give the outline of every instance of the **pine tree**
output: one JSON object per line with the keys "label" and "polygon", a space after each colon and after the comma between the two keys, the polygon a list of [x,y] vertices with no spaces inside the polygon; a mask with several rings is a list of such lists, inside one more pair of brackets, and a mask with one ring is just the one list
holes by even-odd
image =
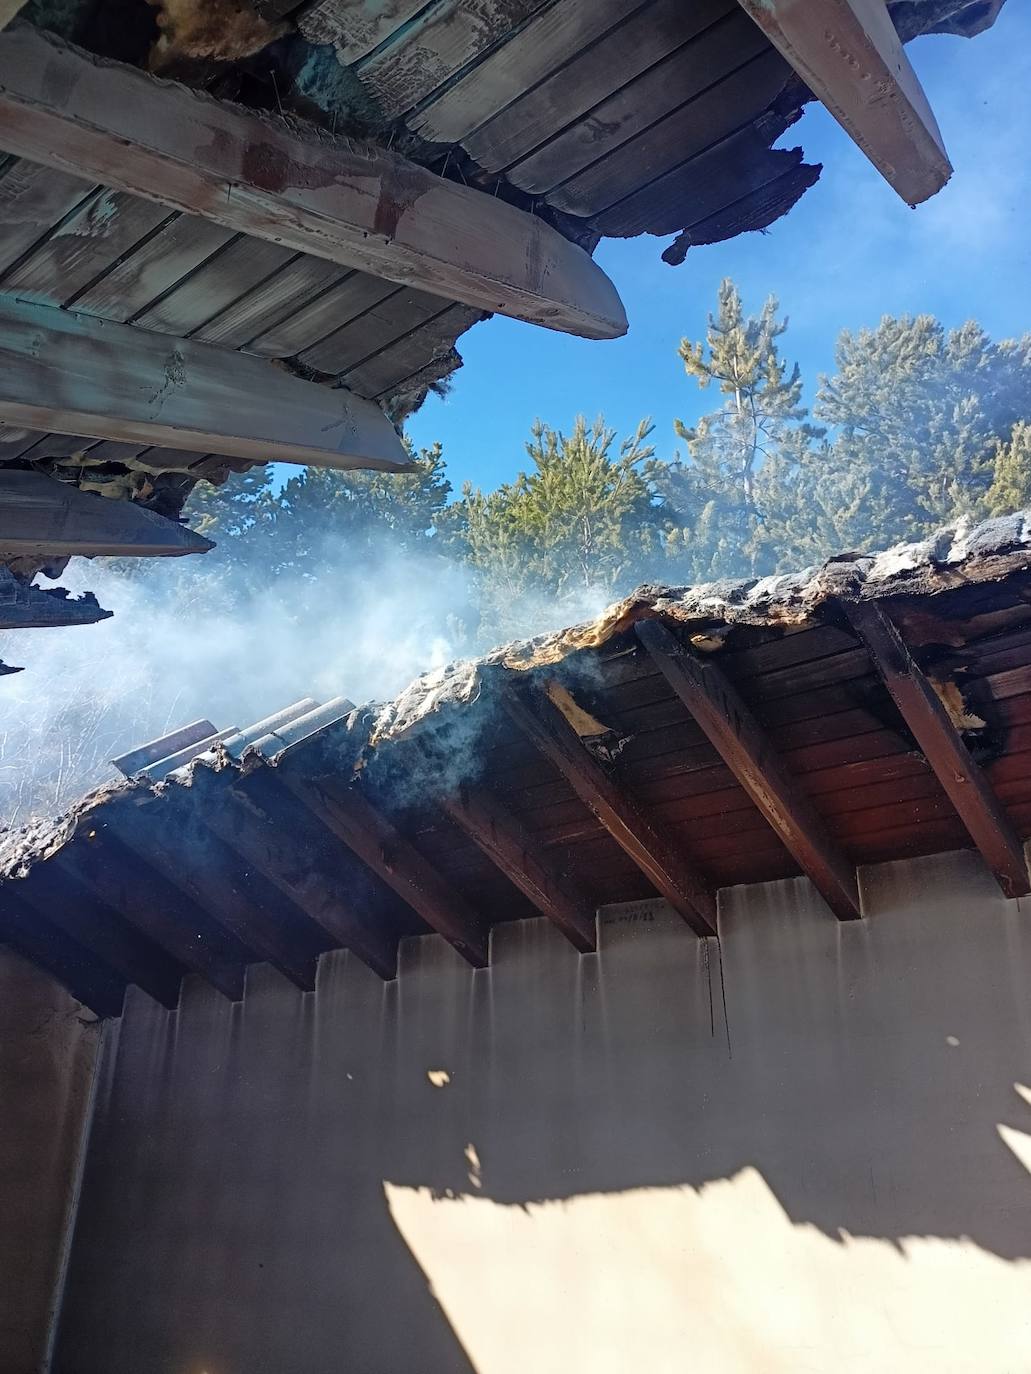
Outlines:
{"label": "pine tree", "polygon": [[[704,390],[715,384],[722,398],[721,406],[691,427],[676,419],[675,431],[687,443],[687,458],[652,473],[657,487],[676,513],[679,526],[667,544],[679,575],[691,581],[772,571],[789,528],[800,525],[802,476],[813,468],[812,448],[823,433],[807,423],[798,364],[789,369],[780,357],[778,341],[787,329],[787,319],[778,319],[778,302],[771,295],[758,316],[745,316],[738,288],[727,278],[719,288],[717,314],[711,317],[704,342],[682,341],[678,352],[686,371]],[[810,522],[794,533],[812,538]]]}
{"label": "pine tree", "polygon": [[876,329],[841,332],[836,349],[837,372],[832,378],[822,378],[816,411],[836,432],[828,455],[825,481],[828,503],[836,510],[835,533],[844,546],[868,547],[914,538],[959,515],[981,518],[1001,500],[1001,486],[995,486],[997,461],[1010,462],[1009,490],[1016,492],[1013,469],[1027,449],[1009,450],[1017,425],[1031,410],[1031,337],[996,343],[973,321],[949,332],[934,316],[884,317]]}
{"label": "pine tree", "polygon": [[653,448],[647,441],[653,426],[643,419],[633,434],[616,443],[616,431],[597,418],[590,426],[581,414],[568,435],[536,421],[526,448],[534,467],[488,495],[467,487],[455,516],[452,537],[477,576],[482,591],[484,624],[502,633],[533,621],[533,604],[547,597],[552,616],[588,614],[639,578],[660,557],[664,519],[650,482]]}
{"label": "pine tree", "polygon": [[994,480],[985,497],[985,513],[990,516],[1008,514],[1031,506],[1031,422],[1021,419],[1013,428],[1009,440],[998,444],[994,459]]}

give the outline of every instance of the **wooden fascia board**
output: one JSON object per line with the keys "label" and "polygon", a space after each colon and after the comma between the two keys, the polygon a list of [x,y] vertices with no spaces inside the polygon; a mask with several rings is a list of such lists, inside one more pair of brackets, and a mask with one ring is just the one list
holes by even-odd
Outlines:
{"label": "wooden fascia board", "polygon": [[264,360],[191,339],[183,339],[0,295],[0,420],[36,429],[239,457],[255,462],[280,461],[340,469],[368,468],[392,472],[409,471],[411,462],[391,422],[377,405],[347,391],[300,379]]}
{"label": "wooden fascia board", "polygon": [[974,760],[936,691],[912,656],[893,621],[879,604],[870,601],[842,603],[843,611],[863,643],[904,720],[976,846],[1007,897],[1028,896],[1031,886],[1023,846],[1004,808],[978,764]]}
{"label": "wooden fascia board", "polygon": [[386,149],[330,136],[312,126],[254,113],[120,63],[99,59],[22,22],[0,34],[0,147],[33,161],[206,218],[230,228],[480,308],[589,338],[613,338],[627,332],[626,316],[614,286],[589,255],[544,221],[482,191],[442,178]]}
{"label": "wooden fascia board", "polygon": [[647,620],[637,623],[636,635],[665,679],[788,850],[840,920],[852,920],[862,916],[855,868],[826,833],[822,820],[768,744],[764,731],[721,669],[715,663],[703,662],[683,647],[667,627],[656,620]]}
{"label": "wooden fascia board", "polygon": [[947,182],[953,171],[934,114],[891,20],[885,0],[739,0],[746,11],[894,189],[912,207],[936,194]]}

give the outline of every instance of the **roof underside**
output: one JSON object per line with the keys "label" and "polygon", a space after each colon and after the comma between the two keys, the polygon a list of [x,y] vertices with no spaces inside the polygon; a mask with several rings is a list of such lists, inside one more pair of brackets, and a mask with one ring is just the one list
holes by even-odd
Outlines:
{"label": "roof underside", "polygon": [[[245,103],[303,116],[335,132],[359,133],[441,173],[548,217],[569,237],[591,248],[600,236],[678,235],[669,260],[680,260],[687,248],[764,227],[786,212],[820,173],[803,163],[801,149],[773,150],[770,145],[796,120],[809,94],[735,0],[495,0],[473,6],[401,0],[388,6],[333,0],[298,5],[262,0],[265,28],[246,34],[217,9],[201,24],[189,5],[163,7],[164,33],[150,60],[161,70]],[[12,158],[0,166],[0,293],[260,355],[304,376],[346,387],[401,418],[460,364],[455,341],[483,312],[226,229],[207,220]],[[0,462],[85,466],[113,495],[128,470],[168,473],[162,508],[173,514],[195,477],[221,480],[241,459],[10,429],[0,432]],[[992,21],[1002,1],[902,0],[891,9],[904,38],[925,31],[974,32]],[[90,0],[58,8],[33,0],[24,15],[107,54],[126,42]]]}
{"label": "roof underside", "polygon": [[[183,971],[197,971],[233,996],[247,963],[270,957],[302,986],[321,950],[346,944],[387,977],[398,938],[438,928],[442,910],[478,928],[540,914],[545,871],[569,909],[654,897],[658,888],[641,862],[506,708],[513,692],[543,691],[558,708],[592,769],[627,802],[645,832],[700,875],[706,890],[797,875],[803,868],[747,790],[731,756],[718,751],[634,632],[639,622],[661,622],[692,661],[714,666],[758,724],[761,752],[817,817],[820,830],[849,867],[970,846],[973,832],[949,799],[940,763],[919,746],[882,667],[855,629],[851,607],[875,605],[890,616],[969,752],[1002,828],[1031,837],[1031,515],[1026,513],[872,558],[849,556],[804,575],[690,589],[643,588],[591,624],[512,646],[421,680],[386,706],[304,702],[213,747],[209,723],[136,754],[137,776],[94,793],[60,820],[6,836],[2,852],[4,936],[55,972],[101,1012],[117,1012],[125,982],[135,981],[172,1006]],[[505,851],[494,831],[475,842],[467,819],[484,799],[516,846]],[[528,888],[511,877],[529,865],[536,876]]]}

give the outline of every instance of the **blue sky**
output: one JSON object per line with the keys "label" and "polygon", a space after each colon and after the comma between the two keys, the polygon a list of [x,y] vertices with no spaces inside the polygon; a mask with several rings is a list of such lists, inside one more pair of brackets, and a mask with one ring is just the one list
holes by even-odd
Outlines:
{"label": "blue sky", "polygon": [[645,414],[654,417],[659,456],[674,452],[673,417],[695,418],[710,398],[685,377],[675,350],[682,335],[701,337],[722,276],[734,276],[753,310],[773,291],[791,322],[784,346],[814,387],[818,372],[832,369],[834,339],[839,328],[875,324],[884,313],[934,313],[950,325],[974,316],[997,338],[1031,329],[1031,3],[1010,0],[993,29],[971,41],[942,35],[918,39],[906,49],[936,112],[956,173],[944,191],[916,211],[905,206],[821,107],[813,105],[781,141],[781,146],[803,146],[808,161],[823,162],[824,174],[791,213],[765,234],[750,234],[721,245],[691,249],[683,266],[671,269],[659,257],[667,239],[604,240],[596,255],[622,292],[631,326],[625,339],[606,343],[582,341],[498,317],[468,332],[459,345],[465,361],[448,399],[430,398],[408,427],[417,446],[441,439],[456,492],[466,479],[488,488],[510,479],[527,463],[523,445],[535,416],[567,429],[578,412],[603,415],[623,433]]}

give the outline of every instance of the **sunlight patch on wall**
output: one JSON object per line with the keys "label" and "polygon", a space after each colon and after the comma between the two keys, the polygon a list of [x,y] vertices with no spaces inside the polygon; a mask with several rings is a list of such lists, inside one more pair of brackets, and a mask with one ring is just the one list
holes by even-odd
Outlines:
{"label": "sunlight patch on wall", "polygon": [[891,1241],[849,1236],[832,1239],[810,1225],[793,1225],[758,1171],[749,1167],[732,1177],[702,1186],[642,1189],[515,1206],[480,1197],[438,1198],[427,1189],[384,1184],[389,1211],[479,1374],[624,1374],[628,1368],[679,1374],[687,1367],[729,1374],[880,1374],[904,1362],[907,1374],[978,1374],[1026,1367],[1031,1341],[1031,1259],[1008,1263],[966,1240],[912,1237]]}

